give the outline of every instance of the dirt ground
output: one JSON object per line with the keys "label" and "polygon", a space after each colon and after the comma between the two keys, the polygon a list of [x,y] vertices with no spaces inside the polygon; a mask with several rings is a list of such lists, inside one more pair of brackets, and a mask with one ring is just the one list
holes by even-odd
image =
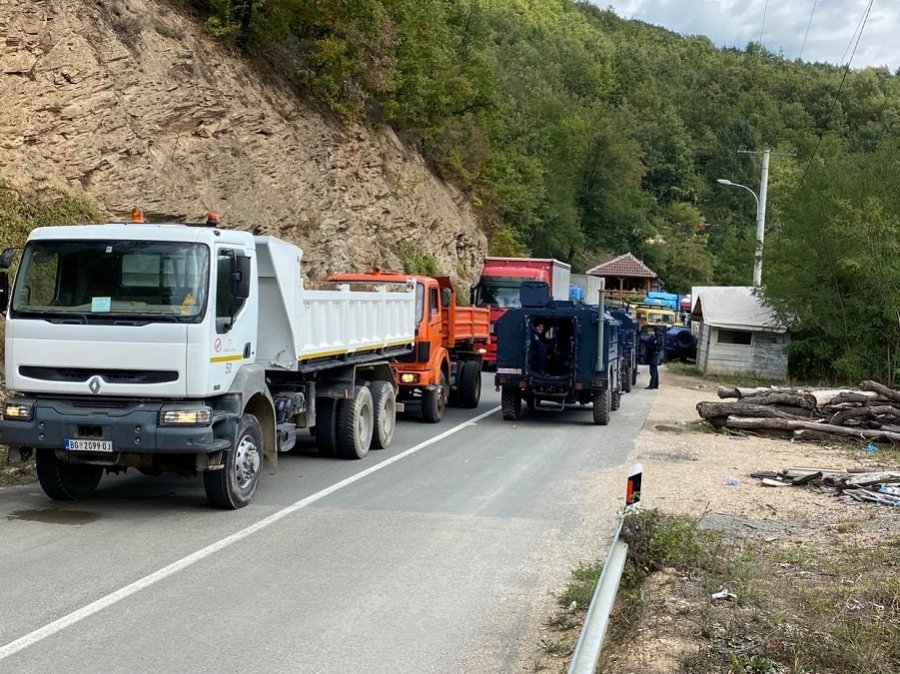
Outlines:
{"label": "dirt ground", "polygon": [[[792,574],[811,575],[800,559],[834,547],[844,550],[858,543],[863,550],[872,541],[900,534],[900,513],[897,509],[844,502],[815,488],[768,487],[750,476],[751,472],[796,467],[843,468],[880,465],[876,454],[768,438],[729,435],[701,429],[695,407],[699,401],[717,400],[716,390],[719,384],[693,377],[676,375],[661,367],[661,386],[630,459],[643,465],[642,506],[668,513],[701,518],[702,526],[722,531],[754,554],[765,551],[789,562],[772,562],[777,575],[783,574],[789,584]],[[697,579],[665,570],[650,577],[639,592],[647,607],[638,623],[616,633],[617,612],[621,610],[621,592],[604,649],[602,674],[660,674],[713,671],[784,672],[816,671],[800,668],[728,667],[713,665],[708,654],[711,642],[725,643],[735,653],[752,652],[751,638],[741,634],[744,622],[722,611],[710,597],[710,588],[698,588]],[[565,671],[568,659],[561,646],[555,654],[545,653],[535,659],[533,671]],[[684,664],[692,657],[706,662],[699,667]],[[548,626],[560,622],[558,614],[548,620]]]}

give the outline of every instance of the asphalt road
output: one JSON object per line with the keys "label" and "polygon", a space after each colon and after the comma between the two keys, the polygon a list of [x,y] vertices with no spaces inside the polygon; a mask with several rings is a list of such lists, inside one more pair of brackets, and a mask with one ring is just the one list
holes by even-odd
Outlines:
{"label": "asphalt road", "polygon": [[491,376],[485,373],[483,401],[477,410],[449,409],[440,425],[402,419],[391,447],[354,462],[320,458],[311,451],[282,457],[276,475],[266,475],[251,506],[229,513],[208,509],[200,480],[132,475],[104,478],[94,500],[62,504],[48,500],[37,485],[0,488],[0,672],[201,672],[404,673],[511,672],[527,666],[540,623],[575,563],[603,554],[624,489],[627,459],[655,393],[639,388],[624,398],[609,427],[593,426],[590,410],[526,413],[519,422],[502,422]]}

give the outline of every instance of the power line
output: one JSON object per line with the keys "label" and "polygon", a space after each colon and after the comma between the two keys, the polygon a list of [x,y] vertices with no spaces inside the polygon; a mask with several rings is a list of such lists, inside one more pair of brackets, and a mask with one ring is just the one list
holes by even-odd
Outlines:
{"label": "power line", "polygon": [[767,12],[768,0],[765,0],[764,9],[762,20],[762,22],[759,39],[759,45],[762,46],[763,44],[762,39],[763,41],[763,35],[765,24],[766,16]]}
{"label": "power line", "polygon": [[799,53],[798,59],[802,59],[802,54],[804,50],[806,41],[809,33],[814,14],[817,4],[818,0],[814,0],[808,23],[806,29]]}
{"label": "power line", "polygon": [[[870,10],[872,6],[872,2],[870,2],[869,6],[857,25],[839,62],[840,63],[844,62],[854,43],[855,38],[857,46],[861,35],[862,29],[868,16]],[[853,51],[855,52],[855,47]]]}
{"label": "power line", "polygon": [[845,70],[837,92],[836,92],[822,131],[819,136],[817,143],[806,167],[796,190],[794,194],[798,194],[804,183],[812,163],[815,157],[830,123],[831,118],[850,70],[851,64],[856,52],[871,10],[874,0],[870,0],[866,10],[858,26],[858,33],[854,31],[856,41],[849,59],[846,64]]}

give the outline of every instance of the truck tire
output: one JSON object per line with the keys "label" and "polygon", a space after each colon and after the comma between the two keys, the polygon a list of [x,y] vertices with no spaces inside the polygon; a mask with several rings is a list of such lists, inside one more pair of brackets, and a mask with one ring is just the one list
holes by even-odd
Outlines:
{"label": "truck tire", "polygon": [[314,427],[314,434],[318,450],[321,456],[333,457],[337,456],[336,433],[336,412],[337,400],[330,398],[316,398],[316,423]]}
{"label": "truck tire", "polygon": [[480,362],[476,360],[464,362],[461,367],[460,380],[458,391],[459,395],[459,402],[461,407],[469,409],[477,408],[480,402],[481,390],[481,366]]}
{"label": "truck tire", "polygon": [[371,393],[373,402],[374,418],[374,426],[371,447],[375,449],[385,449],[390,445],[396,426],[396,398],[393,386],[388,382],[376,381],[371,384]]}
{"label": "truck tire", "polygon": [[620,409],[621,399],[621,392],[617,390],[611,393],[610,400],[610,407],[611,411],[616,411]]}
{"label": "truck tire", "polygon": [[516,420],[520,417],[522,397],[518,389],[507,386],[503,386],[501,394],[501,411],[503,420]]}
{"label": "truck tire", "polygon": [[203,473],[204,486],[209,503],[214,507],[224,509],[236,509],[246,506],[252,498],[258,486],[263,464],[263,444],[261,428],[256,416],[245,414],[241,417],[235,444],[231,449],[223,453],[223,468]]}
{"label": "truck tire", "polygon": [[631,377],[631,382],[632,386],[636,385],[638,376],[638,369],[636,365],[635,366],[632,370]]}
{"label": "truck tire", "polygon": [[624,373],[625,375],[622,380],[623,382],[623,388],[625,393],[630,393],[632,389],[632,382],[633,372],[629,371]]}
{"label": "truck tire", "polygon": [[46,495],[52,499],[66,501],[87,499],[93,494],[101,479],[103,472],[103,468],[99,466],[74,464],[67,463],[56,458],[55,451],[51,449],[37,449],[35,458],[37,475],[41,486]]}
{"label": "truck tire", "polygon": [[367,386],[358,386],[352,398],[340,401],[337,408],[336,424],[337,436],[337,452],[341,458],[353,460],[360,459],[366,456],[371,446],[374,432],[374,417],[373,398],[371,392]]}
{"label": "truck tire", "polygon": [[447,404],[449,392],[449,388],[447,378],[442,369],[438,385],[429,390],[423,390],[421,400],[421,414],[424,421],[431,423],[436,423],[440,422]]}
{"label": "truck tire", "polygon": [[599,391],[595,391],[593,395],[593,423],[599,425],[608,425],[610,420],[611,404],[611,398],[609,388]]}

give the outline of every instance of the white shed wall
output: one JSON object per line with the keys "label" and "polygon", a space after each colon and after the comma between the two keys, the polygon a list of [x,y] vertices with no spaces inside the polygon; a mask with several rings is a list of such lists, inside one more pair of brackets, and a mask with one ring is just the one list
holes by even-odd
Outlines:
{"label": "white shed wall", "polygon": [[750,345],[718,343],[718,328],[703,324],[700,328],[700,338],[698,342],[697,366],[704,374],[728,374],[745,373],[767,378],[782,379],[787,376],[787,358],[785,350],[790,338],[787,334],[768,332],[753,332]]}

